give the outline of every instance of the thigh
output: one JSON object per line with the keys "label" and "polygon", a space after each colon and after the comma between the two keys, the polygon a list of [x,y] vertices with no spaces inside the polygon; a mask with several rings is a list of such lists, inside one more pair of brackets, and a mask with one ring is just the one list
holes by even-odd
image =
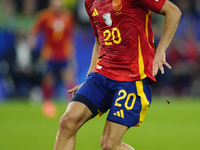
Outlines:
{"label": "thigh", "polygon": [[119,85],[114,96],[113,102],[111,106],[110,112],[109,112],[107,120],[130,127],[133,126],[139,126],[143,120],[146,113],[150,105],[151,101],[151,88],[147,78],[143,80],[132,82],[119,82]]}
{"label": "thigh", "polygon": [[86,122],[90,119],[92,118],[92,112],[82,103],[73,101],[71,102],[70,102],[65,113],[63,114],[62,118],[64,118],[64,120],[67,120],[68,125],[72,125],[77,130]]}
{"label": "thigh", "polygon": [[108,121],[106,121],[106,122],[102,136],[101,142],[103,143],[107,142],[113,146],[114,147],[116,147],[123,142],[122,141],[124,135],[128,128],[127,126],[112,122]]}

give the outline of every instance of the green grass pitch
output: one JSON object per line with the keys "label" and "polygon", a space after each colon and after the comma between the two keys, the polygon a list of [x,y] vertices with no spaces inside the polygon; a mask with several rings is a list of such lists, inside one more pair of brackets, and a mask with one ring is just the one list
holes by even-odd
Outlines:
{"label": "green grass pitch", "polygon": [[[165,98],[154,98],[151,107],[150,107],[144,120],[140,127],[134,127],[129,129],[125,135],[123,141],[138,150],[200,150],[200,99],[184,98],[186,99],[174,98],[169,98],[170,104],[166,103]],[[65,111],[67,104],[63,102],[57,103],[56,104],[58,111],[57,117],[53,119],[50,119],[44,116],[41,112],[41,104],[34,104],[27,102],[19,102],[15,101],[15,102],[0,103],[0,150],[52,150],[54,144],[55,138],[59,123],[59,118]],[[100,150],[100,140],[106,118],[106,113],[102,117],[91,120],[81,128],[77,135],[76,150]]]}

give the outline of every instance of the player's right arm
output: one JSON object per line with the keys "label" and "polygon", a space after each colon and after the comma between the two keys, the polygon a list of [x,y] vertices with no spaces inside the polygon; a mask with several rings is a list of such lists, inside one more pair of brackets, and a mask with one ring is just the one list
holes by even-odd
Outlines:
{"label": "player's right arm", "polygon": [[99,38],[97,37],[95,37],[95,44],[93,48],[93,50],[90,66],[87,74],[88,76],[90,72],[91,73],[94,69],[96,65],[98,58],[98,57],[100,53],[100,49]]}
{"label": "player's right arm", "polygon": [[[96,65],[98,58],[98,57],[100,53],[100,49],[99,38],[97,37],[95,37],[95,43],[93,49],[91,61],[89,69],[87,75],[88,77],[89,73],[91,73],[93,71]],[[68,89],[68,93],[70,93],[74,94],[78,89],[81,85],[78,85],[73,88],[69,90]]]}
{"label": "player's right arm", "polygon": [[[93,28],[95,39],[95,43],[93,49],[91,61],[89,69],[87,73],[87,76],[93,71],[96,65],[98,58],[98,57],[100,53],[100,48],[99,39],[98,35],[97,30],[94,24],[91,16],[90,15],[90,11],[88,5],[89,5],[89,1],[85,1],[85,5],[86,11],[88,14],[89,15],[91,24]],[[67,91],[70,93],[72,93],[72,95],[76,92],[81,85],[77,85],[77,86]]]}

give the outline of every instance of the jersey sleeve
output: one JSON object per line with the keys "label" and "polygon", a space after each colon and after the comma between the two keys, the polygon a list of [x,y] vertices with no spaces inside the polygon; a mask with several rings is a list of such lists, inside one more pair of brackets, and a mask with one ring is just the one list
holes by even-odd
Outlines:
{"label": "jersey sleeve", "polygon": [[156,13],[159,13],[163,6],[166,0],[142,0],[142,2],[146,7],[147,8]]}
{"label": "jersey sleeve", "polygon": [[90,20],[93,30],[94,36],[97,37],[98,37],[97,29],[96,28],[94,24],[91,16],[90,13],[87,2],[85,0],[85,7],[86,11],[89,16]]}

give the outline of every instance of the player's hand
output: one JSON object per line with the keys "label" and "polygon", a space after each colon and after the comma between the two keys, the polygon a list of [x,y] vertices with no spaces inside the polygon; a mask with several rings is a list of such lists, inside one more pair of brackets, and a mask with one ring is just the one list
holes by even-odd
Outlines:
{"label": "player's hand", "polygon": [[166,61],[166,57],[165,52],[159,52],[155,54],[155,57],[153,63],[153,76],[156,76],[158,72],[159,69],[163,75],[164,73],[164,69],[163,65],[167,66],[170,70],[171,68],[171,67]]}
{"label": "player's hand", "polygon": [[68,93],[72,93],[72,97],[74,95],[77,90],[78,90],[81,85],[78,85],[73,88],[67,91]]}

